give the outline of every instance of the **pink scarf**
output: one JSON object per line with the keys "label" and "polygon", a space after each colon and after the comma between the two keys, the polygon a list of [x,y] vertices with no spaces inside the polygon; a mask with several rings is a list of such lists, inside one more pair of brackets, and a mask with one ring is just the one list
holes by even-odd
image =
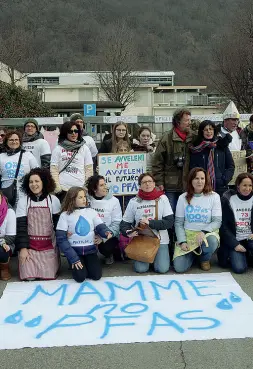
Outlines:
{"label": "pink scarf", "polygon": [[0,211],[0,225],[1,227],[3,223],[7,214],[8,209],[8,205],[4,196],[2,194],[1,198]]}

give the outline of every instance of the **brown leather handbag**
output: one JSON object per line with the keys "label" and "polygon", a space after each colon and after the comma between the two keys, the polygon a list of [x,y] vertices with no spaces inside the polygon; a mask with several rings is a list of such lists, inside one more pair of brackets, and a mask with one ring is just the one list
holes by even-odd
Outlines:
{"label": "brown leather handbag", "polygon": [[[128,258],[138,261],[150,263],[153,263],[154,261],[160,245],[160,240],[159,238],[148,225],[140,225],[132,231],[138,231],[138,236],[132,238],[132,239],[128,245],[125,249],[125,252]],[[156,200],[155,219],[158,219],[158,200]]]}

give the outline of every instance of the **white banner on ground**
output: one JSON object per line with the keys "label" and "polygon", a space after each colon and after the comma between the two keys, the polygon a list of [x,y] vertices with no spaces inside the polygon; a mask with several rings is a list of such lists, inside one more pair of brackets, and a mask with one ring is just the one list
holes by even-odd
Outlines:
{"label": "white banner on ground", "polygon": [[253,337],[253,321],[252,317],[253,303],[249,296],[245,294],[230,273],[212,274],[162,275],[103,278],[99,281],[86,281],[81,284],[68,280],[8,283],[0,302],[0,349],[13,349],[27,347],[43,347],[124,343],[139,342],[173,341],[223,339]]}
{"label": "white banner on ground", "polygon": [[131,153],[119,154],[98,154],[98,160],[99,174],[105,177],[108,188],[116,195],[133,195],[137,193],[139,188],[138,183],[138,178],[142,173],[146,172],[146,153],[142,152],[129,152]]}

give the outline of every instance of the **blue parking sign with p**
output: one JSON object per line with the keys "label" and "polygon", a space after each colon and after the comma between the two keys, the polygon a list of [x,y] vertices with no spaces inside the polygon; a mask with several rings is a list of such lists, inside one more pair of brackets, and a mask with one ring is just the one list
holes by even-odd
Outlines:
{"label": "blue parking sign with p", "polygon": [[84,104],[84,116],[88,117],[95,116],[96,116],[96,104]]}

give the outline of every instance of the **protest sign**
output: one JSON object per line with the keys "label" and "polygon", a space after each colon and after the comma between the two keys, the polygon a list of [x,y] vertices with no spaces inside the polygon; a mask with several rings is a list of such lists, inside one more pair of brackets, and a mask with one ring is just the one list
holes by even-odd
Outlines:
{"label": "protest sign", "polygon": [[146,171],[146,153],[140,152],[130,152],[132,153],[118,154],[98,154],[98,160],[99,174],[105,177],[108,186],[114,195],[130,195],[138,193],[138,177]]}
{"label": "protest sign", "polygon": [[78,284],[70,280],[23,282],[8,283],[0,302],[0,349],[13,349],[27,347],[43,347],[106,344],[139,342],[202,340],[253,337],[253,323],[252,316],[253,302],[242,290],[230,273],[208,274],[162,275],[103,278],[98,281],[88,281]]}
{"label": "protest sign", "polygon": [[234,161],[235,167],[235,171],[232,179],[229,184],[230,185],[234,185],[236,180],[237,176],[241,173],[247,172],[246,153],[245,149],[240,151],[231,151],[232,156]]}

